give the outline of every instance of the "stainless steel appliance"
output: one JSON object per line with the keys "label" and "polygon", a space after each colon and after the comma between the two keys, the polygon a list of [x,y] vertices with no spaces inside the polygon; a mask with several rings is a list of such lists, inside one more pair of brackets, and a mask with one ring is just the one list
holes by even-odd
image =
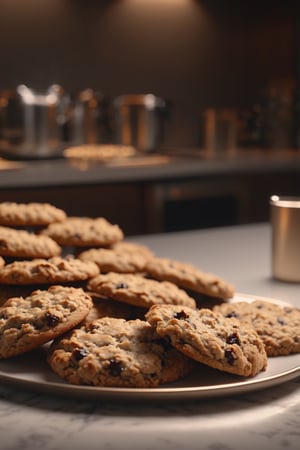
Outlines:
{"label": "stainless steel appliance", "polygon": [[131,94],[127,95],[121,95],[115,98],[113,103],[114,111],[114,139],[116,144],[125,145],[131,145],[141,152],[149,152],[158,150],[163,141],[165,120],[169,109],[168,103],[163,99],[152,94]]}
{"label": "stainless steel appliance", "polygon": [[5,156],[20,159],[34,158],[39,159],[59,156],[62,152],[64,145],[62,133],[65,116],[65,98],[63,90],[59,85],[54,84],[44,91],[38,91],[30,88],[25,85],[20,85],[14,90],[5,90],[0,93],[0,150]]}
{"label": "stainless steel appliance", "polygon": [[300,197],[281,196],[273,195],[270,200],[271,221],[272,231],[272,276],[277,279],[288,282],[300,282]]}
{"label": "stainless steel appliance", "polygon": [[109,143],[112,139],[111,118],[110,103],[107,96],[90,88],[87,88],[78,92],[71,101],[70,108],[68,116],[69,140],[72,145]]}

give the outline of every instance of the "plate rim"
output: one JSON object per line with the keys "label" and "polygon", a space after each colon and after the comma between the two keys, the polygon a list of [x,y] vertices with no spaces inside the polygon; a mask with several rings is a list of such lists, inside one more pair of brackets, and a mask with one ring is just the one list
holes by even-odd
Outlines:
{"label": "plate rim", "polygon": [[152,388],[133,388],[111,387],[101,387],[78,385],[72,385],[62,382],[49,382],[35,381],[24,379],[12,378],[0,373],[0,380],[5,382],[6,386],[12,386],[20,388],[24,388],[42,394],[54,394],[75,399],[96,400],[107,399],[120,401],[124,400],[137,401],[155,401],[169,400],[173,401],[184,400],[193,400],[206,398],[223,397],[254,392],[258,390],[268,389],[290,381],[300,376],[300,366],[265,378],[241,382],[207,386],[191,386]]}
{"label": "plate rim", "polygon": [[[53,381],[33,380],[12,375],[1,370],[1,359],[0,362],[0,381],[8,385],[26,388],[42,394],[52,393],[74,398],[96,399],[107,398],[120,401],[125,400],[145,400],[149,401],[166,400],[178,400],[183,398],[187,400],[194,399],[212,397],[222,397],[230,395],[236,395],[277,386],[300,376],[300,354],[299,357],[299,362],[294,366],[280,372],[268,375],[262,378],[250,377],[241,381],[209,385],[177,386],[171,384],[150,388],[117,387],[74,385],[63,380]],[[244,301],[263,300],[284,306],[295,306],[285,301],[257,295],[246,294],[237,292],[230,301],[234,302],[244,300]],[[283,356],[272,356],[271,359],[276,358],[282,358],[286,359],[290,356],[294,357],[298,354]],[[8,358],[5,362],[9,364]]]}

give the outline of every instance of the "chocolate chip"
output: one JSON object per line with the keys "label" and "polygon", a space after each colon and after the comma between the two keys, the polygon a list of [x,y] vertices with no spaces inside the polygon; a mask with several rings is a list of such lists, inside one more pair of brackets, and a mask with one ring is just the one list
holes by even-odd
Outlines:
{"label": "chocolate chip", "polygon": [[279,317],[278,319],[277,317],[277,322],[281,325],[285,325],[285,323],[284,319]]}
{"label": "chocolate chip", "polygon": [[226,349],[224,353],[225,357],[230,365],[234,365],[235,359],[233,351],[229,349]]}
{"label": "chocolate chip", "polygon": [[59,322],[59,317],[56,316],[56,315],[46,312],[45,316],[46,318],[47,325],[50,327],[55,327]]}
{"label": "chocolate chip", "polygon": [[239,345],[241,344],[240,341],[239,337],[237,333],[233,333],[229,335],[228,335],[226,339],[226,343],[229,344],[235,344]]}
{"label": "chocolate chip", "polygon": [[98,325],[95,323],[91,322],[86,324],[86,329],[88,332],[92,332],[92,333],[100,328],[99,325]]}
{"label": "chocolate chip", "polygon": [[118,289],[127,289],[129,287],[128,284],[124,283],[125,282],[121,282],[117,284],[116,287]]}
{"label": "chocolate chip", "polygon": [[74,360],[79,361],[88,355],[88,353],[85,349],[81,348],[75,348],[72,353],[72,356]]}
{"label": "chocolate chip", "polygon": [[181,319],[187,319],[189,316],[184,310],[180,310],[182,311],[175,313],[173,317],[180,320]]}
{"label": "chocolate chip", "polygon": [[120,375],[122,371],[122,364],[121,362],[114,359],[113,359],[109,361],[109,371],[111,376],[120,376]]}
{"label": "chocolate chip", "polygon": [[237,312],[232,311],[225,315],[226,318],[239,318],[239,314],[235,313]]}

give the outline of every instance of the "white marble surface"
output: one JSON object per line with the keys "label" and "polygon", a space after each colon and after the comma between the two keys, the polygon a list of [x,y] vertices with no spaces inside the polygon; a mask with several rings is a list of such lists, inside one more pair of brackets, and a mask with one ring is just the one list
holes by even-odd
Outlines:
{"label": "white marble surface", "polygon": [[[277,450],[295,450],[299,448],[300,436],[300,378],[267,389],[227,398],[203,399],[187,402],[177,401],[146,404],[142,402],[122,404],[117,401],[75,399],[30,392],[16,387],[12,388],[0,383],[0,449],[47,450],[73,449],[138,450],[160,449],[165,450],[238,450],[242,449]],[[222,229],[143,237],[137,237],[133,240],[147,243],[159,256],[167,256],[195,263],[200,267],[226,277],[235,284],[239,292],[285,299],[300,307],[300,285],[275,282],[270,277],[270,229],[268,225],[250,225]]]}

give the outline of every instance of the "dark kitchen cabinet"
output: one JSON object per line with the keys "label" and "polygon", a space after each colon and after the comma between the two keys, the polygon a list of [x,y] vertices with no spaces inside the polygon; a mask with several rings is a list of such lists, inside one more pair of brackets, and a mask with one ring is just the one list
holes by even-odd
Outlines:
{"label": "dark kitchen cabinet", "polygon": [[93,217],[100,216],[105,217],[113,223],[118,223],[122,228],[127,236],[140,234],[155,233],[233,225],[247,223],[269,221],[269,199],[272,194],[287,195],[300,195],[300,178],[299,171],[290,171],[277,173],[258,173],[200,177],[179,178],[168,180],[125,182],[115,183],[15,189],[0,189],[0,201],[30,202],[35,201],[52,203],[64,209],[68,215]]}
{"label": "dark kitchen cabinet", "polygon": [[106,218],[113,223],[117,223],[121,225],[125,232],[129,235],[138,234],[144,232],[144,220],[142,211],[143,203],[142,192],[136,184],[127,183],[123,184],[92,185],[84,186],[77,185],[75,186],[65,186],[0,190],[0,202],[4,201],[27,202],[49,202],[63,209],[71,216],[83,216],[92,217],[101,216]]}
{"label": "dark kitchen cabinet", "polygon": [[298,172],[292,173],[278,173],[226,176],[218,176],[200,179],[175,180],[171,182],[154,183],[147,186],[145,196],[147,200],[146,219],[145,229],[147,232],[174,231],[205,228],[268,221],[269,217],[269,199],[272,194],[285,195],[300,195],[300,177]]}

